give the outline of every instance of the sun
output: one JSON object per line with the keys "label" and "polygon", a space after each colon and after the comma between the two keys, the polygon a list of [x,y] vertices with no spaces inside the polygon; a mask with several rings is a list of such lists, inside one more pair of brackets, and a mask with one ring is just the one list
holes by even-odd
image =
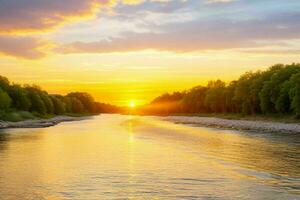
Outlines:
{"label": "sun", "polygon": [[131,100],[129,103],[129,107],[134,108],[136,107],[136,104],[134,100]]}

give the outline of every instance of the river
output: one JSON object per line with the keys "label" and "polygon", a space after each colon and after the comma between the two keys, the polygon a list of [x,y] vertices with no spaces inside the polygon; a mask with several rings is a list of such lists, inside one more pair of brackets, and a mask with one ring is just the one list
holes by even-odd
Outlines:
{"label": "river", "polygon": [[63,200],[142,199],[205,199],[209,200],[246,199],[280,200],[285,199],[300,199],[300,135],[263,133],[254,133],[206,128],[177,124],[152,117],[125,116],[119,115],[101,115],[88,120],[62,123],[54,127],[35,129],[9,129],[0,131],[0,200]]}

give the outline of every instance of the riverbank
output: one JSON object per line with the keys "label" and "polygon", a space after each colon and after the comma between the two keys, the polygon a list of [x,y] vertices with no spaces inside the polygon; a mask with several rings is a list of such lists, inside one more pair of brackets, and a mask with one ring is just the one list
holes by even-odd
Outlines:
{"label": "riverbank", "polygon": [[263,132],[289,133],[300,133],[300,124],[298,123],[287,123],[277,122],[253,120],[246,120],[226,119],[214,117],[184,116],[168,116],[161,118],[164,120],[171,121],[175,123],[187,124],[191,124],[208,127],[221,128],[239,130],[243,130]]}
{"label": "riverbank", "polygon": [[15,128],[40,128],[53,126],[58,124],[62,122],[74,121],[78,121],[88,119],[92,116],[82,116],[78,117],[66,116],[57,116],[52,118],[46,119],[35,119],[27,120],[16,122],[0,121],[0,129]]}

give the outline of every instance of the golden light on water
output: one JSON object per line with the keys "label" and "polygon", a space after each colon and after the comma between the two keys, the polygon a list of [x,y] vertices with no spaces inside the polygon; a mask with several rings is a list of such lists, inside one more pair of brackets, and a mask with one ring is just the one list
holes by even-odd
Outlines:
{"label": "golden light on water", "polygon": [[[115,199],[121,196],[124,200],[129,196],[133,199],[182,199],[181,196],[193,196],[201,197],[208,194],[214,197],[225,196],[231,196],[235,199],[246,199],[250,196],[262,200],[265,196],[275,199],[296,199],[298,189],[282,190],[286,187],[291,188],[298,184],[297,177],[299,173],[296,136],[278,135],[278,141],[269,134],[264,134],[259,137],[237,131],[223,130],[196,127],[173,123],[155,117],[116,115],[103,114],[87,120],[63,124],[49,128],[29,130],[13,129],[3,131],[2,140],[0,139],[0,153],[0,162],[6,165],[0,165],[0,196],[15,199],[67,199],[71,193],[80,199]],[[181,195],[177,198],[172,198],[175,194]],[[283,148],[285,153],[277,153]]]}

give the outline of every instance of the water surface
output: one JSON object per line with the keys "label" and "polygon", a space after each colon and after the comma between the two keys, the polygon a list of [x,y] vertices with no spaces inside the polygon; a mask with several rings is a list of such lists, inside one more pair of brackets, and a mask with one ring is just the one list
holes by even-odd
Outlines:
{"label": "water surface", "polygon": [[138,117],[115,115],[102,115],[92,119],[78,122],[67,122],[53,127],[38,129],[19,129],[1,130],[0,135],[0,200],[7,200],[29,199],[36,200],[60,200],[145,199],[262,199],[267,200],[300,199],[300,135],[261,133],[252,133],[204,128],[175,124],[153,117]]}

